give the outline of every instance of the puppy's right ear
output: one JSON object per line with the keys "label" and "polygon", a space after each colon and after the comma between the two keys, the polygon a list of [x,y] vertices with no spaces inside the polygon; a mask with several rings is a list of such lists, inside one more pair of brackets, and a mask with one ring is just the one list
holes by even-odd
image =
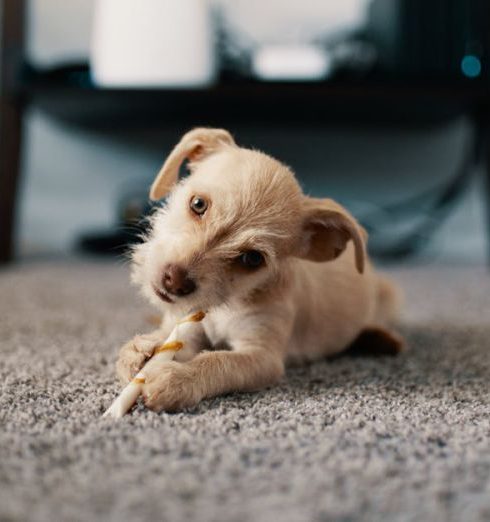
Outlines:
{"label": "puppy's right ear", "polygon": [[355,259],[355,264],[359,273],[363,273],[365,264],[367,233],[344,207],[330,199],[320,199],[304,197],[304,217],[303,228],[299,252],[296,256],[316,262],[323,262],[336,259],[346,248],[348,242],[352,240],[354,245]]}
{"label": "puppy's right ear", "polygon": [[157,200],[163,198],[177,181],[180,168],[184,160],[197,161],[215,152],[225,146],[236,146],[235,142],[229,132],[223,129],[200,128],[196,128],[184,135],[181,140],[172,151],[163,165],[151,187],[150,192],[150,199]]}

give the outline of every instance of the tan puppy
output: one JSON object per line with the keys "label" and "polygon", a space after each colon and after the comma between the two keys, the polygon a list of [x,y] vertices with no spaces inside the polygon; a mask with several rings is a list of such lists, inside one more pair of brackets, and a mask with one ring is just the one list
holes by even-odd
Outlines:
{"label": "tan puppy", "polygon": [[[213,350],[199,353],[179,352],[175,361],[166,363],[147,376],[144,394],[146,405],[155,410],[174,411],[194,405],[204,398],[232,391],[251,391],[276,383],[284,374],[285,363],[311,361],[340,352],[364,332],[371,341],[380,340],[396,351],[402,346],[399,337],[383,329],[394,318],[397,300],[394,286],[374,272],[366,256],[366,232],[343,207],[329,199],[313,199],[303,194],[292,172],[284,165],[263,153],[238,147],[226,130],[198,128],[186,134],[167,159],[151,188],[150,197],[157,201],[171,191],[167,204],[154,214],[150,235],[133,253],[133,279],[149,299],[163,311],[163,320],[160,328],[153,333],[135,337],[121,349],[117,366],[119,377],[126,382],[140,369],[155,347],[165,340],[177,320],[191,309],[209,310],[203,325],[201,348]],[[179,167],[187,159],[192,174],[178,184]]]}

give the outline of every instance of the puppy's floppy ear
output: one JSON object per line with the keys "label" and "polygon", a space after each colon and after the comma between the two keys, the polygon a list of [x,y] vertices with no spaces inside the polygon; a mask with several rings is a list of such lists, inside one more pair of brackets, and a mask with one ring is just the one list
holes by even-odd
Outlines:
{"label": "puppy's floppy ear", "polygon": [[151,187],[150,192],[150,199],[155,200],[160,199],[166,195],[177,181],[180,167],[185,159],[196,161],[203,158],[225,146],[234,146],[235,142],[229,132],[223,129],[197,128],[186,133],[172,151],[163,165]]}
{"label": "puppy's floppy ear", "polygon": [[345,249],[349,240],[353,240],[355,251],[355,264],[359,273],[363,273],[365,261],[365,244],[367,240],[367,233],[347,210],[331,199],[320,199],[305,197],[303,208],[303,229],[298,256],[313,261],[320,262],[332,260],[338,257]]}

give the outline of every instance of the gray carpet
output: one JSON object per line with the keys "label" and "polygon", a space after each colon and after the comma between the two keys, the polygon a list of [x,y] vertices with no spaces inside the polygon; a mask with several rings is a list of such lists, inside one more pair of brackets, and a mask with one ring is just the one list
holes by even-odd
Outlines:
{"label": "gray carpet", "polygon": [[256,394],[234,395],[205,402],[189,413],[161,416],[141,409],[119,422],[99,418],[116,393],[113,365],[118,346],[135,332],[148,330],[149,312],[129,286],[126,268],[110,264],[64,262],[25,265],[0,272],[0,521],[132,521],[141,520],[250,521],[459,521],[490,520],[490,277],[483,268],[404,268],[393,271],[408,293],[403,327],[412,350],[398,358],[340,358],[289,371],[288,379],[276,388]]}

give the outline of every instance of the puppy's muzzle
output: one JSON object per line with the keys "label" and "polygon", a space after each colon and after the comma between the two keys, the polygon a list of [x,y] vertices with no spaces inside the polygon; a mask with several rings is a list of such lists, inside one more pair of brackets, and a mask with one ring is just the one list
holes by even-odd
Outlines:
{"label": "puppy's muzzle", "polygon": [[169,264],[165,267],[162,279],[163,289],[172,296],[182,297],[191,294],[196,290],[197,286],[194,280],[190,278],[186,269],[178,265],[173,264]]}

